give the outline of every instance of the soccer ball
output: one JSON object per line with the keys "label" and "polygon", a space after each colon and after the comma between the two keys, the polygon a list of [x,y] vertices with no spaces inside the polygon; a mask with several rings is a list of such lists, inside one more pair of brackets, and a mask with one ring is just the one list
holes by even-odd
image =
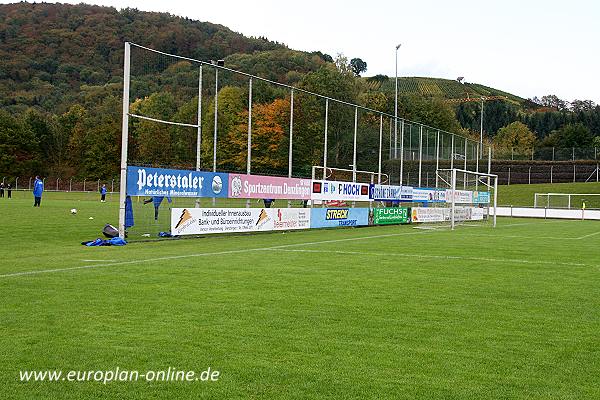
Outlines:
{"label": "soccer ball", "polygon": [[77,214],[77,209],[74,208],[70,210],[70,213],[74,215]]}

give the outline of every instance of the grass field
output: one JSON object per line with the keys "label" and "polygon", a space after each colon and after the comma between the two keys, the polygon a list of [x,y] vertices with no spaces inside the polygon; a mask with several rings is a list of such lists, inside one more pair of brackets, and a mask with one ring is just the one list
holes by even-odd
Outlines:
{"label": "grass field", "polygon": [[[31,197],[0,199],[1,241],[0,286],[0,382],[3,399],[165,398],[260,399],[515,399],[600,399],[600,268],[600,223],[592,221],[554,221],[499,219],[499,228],[463,227],[453,232],[416,230],[410,226],[399,226],[214,237],[200,239],[134,243],[124,247],[85,248],[78,242],[95,238],[105,222],[115,221],[115,203],[98,203],[97,196],[48,194],[39,209],[33,209]],[[122,370],[220,370],[217,382],[19,382],[19,370],[114,370],[117,366]],[[80,210],[75,217],[67,211],[74,206]]]}

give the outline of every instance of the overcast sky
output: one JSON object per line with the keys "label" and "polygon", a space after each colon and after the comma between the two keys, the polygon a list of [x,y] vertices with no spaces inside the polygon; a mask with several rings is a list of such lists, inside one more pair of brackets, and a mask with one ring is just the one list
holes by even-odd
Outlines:
{"label": "overcast sky", "polygon": [[[395,45],[402,44],[398,54],[398,76],[418,76],[454,79],[463,75],[467,82],[479,83],[510,92],[525,98],[554,94],[565,100],[590,99],[600,104],[600,2],[589,0],[558,1],[554,0],[507,0],[495,1],[457,0],[453,1],[437,0],[403,1],[307,0],[295,1],[275,0],[255,1],[215,0],[210,1],[150,0],[89,0],[85,3],[118,7],[131,7],[149,11],[159,11],[224,25],[247,36],[264,36],[287,45],[293,49],[310,51],[319,50],[334,56],[340,52],[349,58],[359,57],[368,63],[367,77],[378,74],[395,76]],[[81,3],[77,0],[66,3]]]}

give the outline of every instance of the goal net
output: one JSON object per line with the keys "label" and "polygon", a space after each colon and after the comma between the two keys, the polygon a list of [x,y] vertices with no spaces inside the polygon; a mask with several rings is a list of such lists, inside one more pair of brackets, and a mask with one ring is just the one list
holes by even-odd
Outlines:
{"label": "goal net", "polygon": [[413,196],[412,221],[416,223],[423,222],[419,227],[432,228],[448,227],[452,229],[458,226],[480,226],[484,224],[492,226],[496,226],[497,175],[459,169],[437,169],[436,174],[436,188],[413,188]]}

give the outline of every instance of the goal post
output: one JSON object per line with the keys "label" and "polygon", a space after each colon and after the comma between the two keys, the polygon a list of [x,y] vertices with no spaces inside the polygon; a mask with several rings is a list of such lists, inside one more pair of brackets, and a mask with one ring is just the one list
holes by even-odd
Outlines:
{"label": "goal post", "polygon": [[446,188],[445,203],[445,207],[449,209],[449,217],[450,227],[453,231],[457,225],[465,224],[471,221],[477,221],[481,220],[491,222],[492,227],[496,227],[497,219],[497,202],[498,176],[494,174],[466,170],[464,169],[451,168],[453,169],[437,169],[436,174],[441,189]]}

